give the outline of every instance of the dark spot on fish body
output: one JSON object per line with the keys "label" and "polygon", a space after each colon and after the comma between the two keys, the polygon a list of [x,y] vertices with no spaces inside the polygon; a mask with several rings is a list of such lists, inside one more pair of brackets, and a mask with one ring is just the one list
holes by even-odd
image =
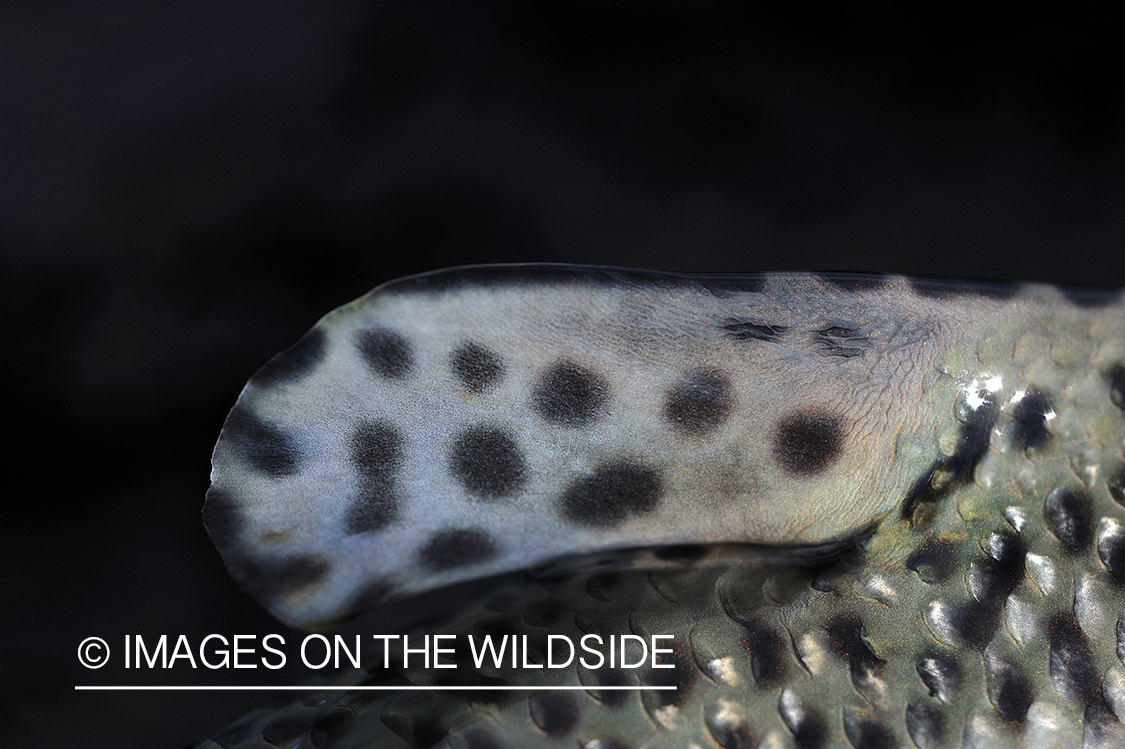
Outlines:
{"label": "dark spot on fish body", "polygon": [[998,629],[1001,622],[1002,602],[994,600],[984,601],[970,600],[962,604],[951,606],[949,612],[950,625],[953,632],[964,645],[982,650],[991,640]]}
{"label": "dark spot on fish body", "polygon": [[386,328],[360,332],[356,339],[356,346],[364,361],[373,372],[386,379],[405,379],[410,373],[415,363],[411,344],[401,335]]}
{"label": "dark spot on fish body", "polygon": [[450,454],[450,471],[465,487],[478,496],[488,499],[493,499],[514,494],[524,485],[526,473],[526,462],[515,441],[505,430],[488,426],[477,426],[465,430],[455,438]]}
{"label": "dark spot on fish body", "polygon": [[947,467],[949,460],[943,457],[937,461],[917,480],[904,498],[901,514],[902,518],[909,521],[913,525],[919,527],[928,527],[934,517],[936,503],[949,492],[954,483],[953,474]]}
{"label": "dark spot on fish body", "polygon": [[932,537],[925,540],[911,556],[906,560],[906,567],[917,574],[925,583],[932,584],[944,582],[950,578],[956,570],[958,562],[958,553],[959,545],[952,540]]}
{"label": "dark spot on fish body", "polygon": [[953,701],[959,691],[962,678],[962,670],[955,654],[949,651],[930,649],[919,658],[916,667],[917,672],[931,695],[948,704]]}
{"label": "dark spot on fish body", "polygon": [[732,715],[726,710],[712,710],[706,715],[705,722],[709,732],[716,744],[724,749],[755,749],[760,743],[748,724],[740,716]]}
{"label": "dark spot on fish body", "polygon": [[1111,368],[1105,375],[1109,385],[1110,395],[1111,400],[1117,408],[1125,410],[1125,364],[1118,363]]}
{"label": "dark spot on fish body", "polygon": [[768,688],[781,684],[785,678],[787,667],[786,641],[778,630],[767,623],[765,619],[744,621],[739,620],[745,629],[741,641],[751,658],[751,666],[756,685],[761,688]]}
{"label": "dark spot on fish body", "polygon": [[959,440],[954,453],[949,459],[948,468],[952,471],[960,486],[971,480],[976,467],[988,451],[992,430],[997,420],[999,411],[996,401],[990,396],[985,402],[974,409],[970,410],[962,427]]}
{"label": "dark spot on fish body", "polygon": [[713,431],[723,423],[729,415],[734,399],[729,379],[724,372],[700,370],[689,374],[679,381],[668,391],[663,410],[664,419],[675,429],[685,434],[700,436]]}
{"label": "dark spot on fish body", "polygon": [[1112,583],[1119,587],[1125,586],[1125,535],[1118,529],[1111,529],[1102,534],[1098,541],[1097,548],[1099,557]]}
{"label": "dark spot on fish body", "polygon": [[1046,443],[1051,436],[1047,428],[1048,416],[1053,413],[1051,399],[1039,389],[1029,388],[1028,393],[1017,403],[1012,413],[1012,442],[1019,449],[1025,451],[1039,447]]}
{"label": "dark spot on fish body", "polygon": [[564,692],[546,692],[529,698],[529,710],[532,720],[539,729],[549,736],[555,737],[567,735],[577,724],[579,717],[579,706],[577,700],[571,694]]}
{"label": "dark spot on fish body", "polygon": [[629,686],[630,683],[623,670],[616,668],[611,668],[607,665],[595,670],[591,670],[580,666],[577,670],[581,683],[589,687],[588,692],[594,699],[608,707],[621,707],[629,698],[630,694],[629,690],[600,690],[596,688],[609,686],[618,687]]}
{"label": "dark spot on fish body", "polygon": [[1023,580],[1025,573],[1026,547],[1022,538],[1009,532],[993,533],[992,542],[992,553],[996,556],[987,556],[974,562],[970,571],[970,575],[974,584],[976,597],[982,602],[1000,606]]}
{"label": "dark spot on fish body", "polygon": [[918,749],[936,749],[943,744],[945,737],[945,720],[940,708],[936,705],[922,702],[909,703],[906,709],[905,719],[908,732]]}
{"label": "dark spot on fish body", "polygon": [[814,409],[806,409],[793,412],[782,418],[775,427],[772,439],[774,460],[787,472],[800,476],[814,476],[827,470],[838,458],[843,449],[845,440],[845,424],[843,418],[831,413]]}
{"label": "dark spot on fish body", "polygon": [[264,421],[243,406],[238,404],[230,412],[222,430],[220,441],[226,441],[255,469],[272,477],[279,478],[297,473],[302,456],[294,439],[281,429]]}
{"label": "dark spot on fish body", "polygon": [[687,649],[688,647],[680,638],[672,640],[660,640],[661,647],[670,648],[672,653],[662,653],[657,661],[663,665],[670,665],[674,668],[643,668],[637,674],[642,685],[664,687],[675,686],[675,690],[647,692],[641,696],[650,712],[668,705],[682,706],[692,694],[694,686],[698,678],[698,670]]}
{"label": "dark spot on fish body", "polygon": [[1094,661],[1090,644],[1072,611],[1062,611],[1053,615],[1048,622],[1048,637],[1050,645],[1050,673],[1057,692],[1065,699],[1086,706],[1101,695],[1101,679]]}
{"label": "dark spot on fish body", "polygon": [[497,551],[495,543],[490,535],[481,528],[459,528],[439,531],[434,534],[428,544],[420,550],[419,560],[425,568],[435,571],[443,571],[448,569],[476,564],[493,558]]}
{"label": "dark spot on fish body", "polygon": [[585,426],[604,415],[609,399],[609,389],[602,375],[572,361],[563,359],[553,364],[542,373],[535,387],[532,398],[533,407],[547,421],[566,426]]}
{"label": "dark spot on fish body", "polygon": [[1073,491],[1067,488],[1060,488],[1052,491],[1045,502],[1044,517],[1049,530],[1059,541],[1066,554],[1075,555],[1088,550],[1093,536],[1093,510],[1090,498],[1083,491]]}
{"label": "dark spot on fish body", "polygon": [[827,622],[826,632],[831,652],[841,658],[849,662],[875,662],[879,660],[864,640],[862,620],[855,613],[847,612],[834,617]]}
{"label": "dark spot on fish body", "polygon": [[1006,722],[1013,724],[1024,724],[1028,711],[1034,699],[1031,681],[1019,665],[997,657],[985,657],[986,680],[988,696],[1000,718]]}
{"label": "dark spot on fish body", "polygon": [[866,696],[871,697],[878,691],[885,661],[877,656],[866,641],[863,622],[855,612],[848,612],[836,616],[829,620],[826,629],[830,650],[835,655],[848,663],[852,682],[857,691]]}
{"label": "dark spot on fish body", "polygon": [[825,749],[830,746],[828,725],[824,718],[817,712],[808,710],[791,724],[786,720],[787,726],[793,736],[795,746],[799,749]]}
{"label": "dark spot on fish body", "polygon": [[1107,487],[1110,494],[1115,501],[1120,505],[1125,506],[1125,464],[1123,464],[1111,475],[1107,481]]}
{"label": "dark spot on fish body", "polygon": [[591,476],[576,481],[567,489],[562,498],[563,517],[580,525],[598,527],[614,527],[625,521],[630,515],[651,512],[659,503],[663,490],[659,474],[655,469],[627,461],[620,461],[599,466]]}
{"label": "dark spot on fish body", "polygon": [[992,428],[995,424],[999,411],[996,401],[990,397],[982,404],[968,412],[953,455],[937,459],[915,483],[903,501],[901,516],[916,526],[926,526],[933,516],[933,506],[947,495],[971,481],[977,466],[988,450]]}
{"label": "dark spot on fish body", "polygon": [[889,727],[865,711],[846,707],[844,711],[844,726],[846,736],[855,749],[895,749],[898,745],[894,734]]}
{"label": "dark spot on fish body", "polygon": [[451,355],[451,368],[456,378],[469,390],[475,393],[481,393],[496,385],[503,377],[504,367],[499,355],[484,346],[468,341],[456,348]]}

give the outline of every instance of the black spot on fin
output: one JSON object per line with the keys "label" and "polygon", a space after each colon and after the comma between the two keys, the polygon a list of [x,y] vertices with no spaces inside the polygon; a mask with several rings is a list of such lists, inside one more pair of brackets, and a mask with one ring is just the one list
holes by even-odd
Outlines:
{"label": "black spot on fin", "polygon": [[726,420],[734,400],[730,381],[726,374],[720,371],[700,370],[688,374],[675,384],[667,393],[663,411],[664,419],[678,431],[687,434],[698,436],[712,432]]}
{"label": "black spot on fin", "polygon": [[772,436],[774,460],[787,472],[801,476],[812,476],[827,470],[838,458],[844,447],[846,432],[844,419],[836,414],[814,408],[795,411],[783,417],[776,425]]}
{"label": "black spot on fin", "polygon": [[485,561],[494,557],[497,552],[496,544],[487,532],[479,528],[457,528],[440,531],[434,534],[429,543],[420,550],[420,561],[426,568],[436,571],[441,571],[462,566],[467,566]]}
{"label": "black spot on fin", "polygon": [[413,350],[408,340],[399,333],[386,329],[376,329],[361,332],[356,336],[355,344],[360,354],[371,370],[386,379],[403,379],[409,375],[414,365]]}
{"label": "black spot on fin", "polygon": [[322,330],[315,328],[307,333],[291,347],[275,356],[257,371],[252,380],[256,386],[268,386],[299,381],[311,373],[323,357],[326,345],[325,336]]}
{"label": "black spot on fin", "polygon": [[482,393],[497,384],[504,376],[504,367],[499,355],[482,345],[471,342],[466,342],[455,349],[451,356],[450,364],[455,377],[469,390],[475,393]]}
{"label": "black spot on fin", "polygon": [[350,534],[367,532],[381,529],[389,525],[398,515],[398,501],[395,482],[395,476],[404,459],[405,441],[400,432],[387,421],[365,421],[358,424],[351,438],[350,459],[360,474],[359,491],[348,510],[345,523],[346,531]]}
{"label": "black spot on fin", "polygon": [[508,432],[500,428],[488,426],[474,426],[455,437],[450,455],[450,471],[465,487],[478,496],[488,499],[493,499],[514,494],[524,485],[526,471],[526,462],[516,442]]}
{"label": "black spot on fin", "polygon": [[603,375],[567,359],[561,359],[546,369],[539,378],[533,393],[533,404],[537,412],[547,421],[567,426],[585,426],[604,415],[609,399],[609,388]]}
{"label": "black spot on fin", "polygon": [[299,591],[318,582],[325,577],[330,568],[327,561],[312,555],[291,555],[279,557],[257,557],[238,552],[223,556],[232,577],[254,598],[268,607],[279,597]]}
{"label": "black spot on fin", "polygon": [[215,546],[222,550],[230,548],[237,544],[241,537],[243,525],[242,518],[233,500],[222,490],[213,485],[208,490],[203,510],[203,522]]}
{"label": "black spot on fin", "polygon": [[298,472],[301,455],[292,437],[281,429],[266,422],[243,406],[237,405],[231,411],[224,426],[219,440],[231,443],[235,450],[257,470],[275,477],[284,477]]}
{"label": "black spot on fin", "polygon": [[655,469],[629,461],[619,461],[599,466],[592,475],[578,480],[567,489],[562,498],[563,515],[569,520],[580,525],[594,527],[614,527],[625,521],[630,515],[650,512],[656,508],[662,496],[663,489],[659,474]]}

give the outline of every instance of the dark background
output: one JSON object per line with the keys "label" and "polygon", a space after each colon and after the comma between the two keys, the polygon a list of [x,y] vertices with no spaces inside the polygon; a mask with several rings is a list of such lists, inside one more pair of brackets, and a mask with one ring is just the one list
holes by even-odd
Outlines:
{"label": "dark background", "polygon": [[[748,13],[737,3],[540,0],[530,3],[172,1],[158,3],[6,2],[0,12],[0,260],[6,453],[0,533],[0,743],[9,746],[174,747],[207,736],[268,696],[261,694],[75,694],[76,683],[287,683],[308,673],[144,673],[80,668],[74,653],[81,638],[99,634],[119,649],[124,634],[287,633],[230,583],[199,522],[211,448],[227,411],[249,374],[328,311],[390,278],[456,264],[531,261],[613,264],[681,271],[847,270],[1125,286],[1125,95],[1116,72],[1121,46],[1112,18],[1068,4],[1065,16],[1024,10],[999,20],[951,15],[940,9],[808,10],[795,3]],[[407,607],[360,631],[389,632],[422,609]]]}

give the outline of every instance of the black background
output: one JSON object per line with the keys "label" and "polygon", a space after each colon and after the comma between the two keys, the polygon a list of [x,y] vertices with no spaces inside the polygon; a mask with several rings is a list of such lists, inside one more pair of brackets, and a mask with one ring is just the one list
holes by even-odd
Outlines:
{"label": "black background", "polygon": [[[734,3],[542,0],[532,3],[260,3],[174,0],[160,3],[6,2],[0,13],[0,220],[6,432],[0,623],[0,742],[7,746],[175,747],[206,736],[267,697],[261,694],[75,694],[73,685],[104,683],[285,683],[308,672],[221,674],[85,671],[74,658],[80,639],[99,634],[119,649],[124,634],[288,633],[233,587],[199,523],[212,446],[227,411],[250,373],[326,313],[387,279],[455,264],[532,261],[610,264],[682,271],[847,270],[1125,286],[1124,95],[1116,70],[1121,46],[1111,16],[1067,5],[1065,15],[1026,10],[1001,18],[954,16],[938,8],[812,9],[789,3],[751,12]],[[421,610],[409,607],[362,631],[388,631]]]}

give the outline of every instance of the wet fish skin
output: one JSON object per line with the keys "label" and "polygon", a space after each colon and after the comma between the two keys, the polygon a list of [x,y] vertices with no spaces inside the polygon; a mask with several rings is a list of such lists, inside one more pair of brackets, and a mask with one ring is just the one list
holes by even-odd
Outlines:
{"label": "wet fish skin", "polygon": [[[794,275],[755,277],[753,290],[698,284],[722,303],[710,316],[731,347],[761,344],[820,375],[854,367],[837,381],[864,409],[843,409],[848,450],[870,449],[865,460],[890,464],[873,483],[847,471],[807,470],[807,455],[824,459],[822,422],[793,425],[790,455],[773,443],[772,457],[789,483],[823,500],[803,513],[808,527],[788,537],[775,529],[742,536],[703,533],[668,512],[633,537],[609,525],[606,543],[574,546],[573,554],[662,541],[681,548],[624,553],[611,572],[573,562],[570,574],[511,583],[452,619],[441,632],[460,635],[499,632],[543,639],[548,634],[673,634],[675,678],[654,670],[602,672],[472,669],[357,672],[354,683],[432,684],[437,677],[467,684],[588,685],[582,691],[323,695],[315,707],[298,703],[246,721],[216,742],[223,746],[287,746],[304,737],[317,746],[557,746],[564,740],[592,749],[613,746],[1115,746],[1125,744],[1120,721],[1125,711],[1125,534],[1123,530],[1125,309],[1119,295],[1064,294],[1049,287],[980,287],[904,280]],[[237,578],[275,608],[277,583],[261,584],[261,559],[246,544],[236,493],[223,486],[221,439],[207,524]],[[691,377],[713,413],[724,387],[698,373],[729,370],[710,361],[706,370],[668,356],[667,401]],[[773,304],[796,311],[790,318],[731,316],[722,304],[772,293]],[[662,428],[688,446],[702,437],[681,426],[700,418],[692,409],[670,415],[665,405]],[[676,683],[677,692],[598,692],[608,678],[630,683]],[[241,457],[274,479],[288,475],[285,460],[267,450]],[[779,430],[786,404],[774,403],[767,418],[745,421],[761,435]],[[267,446],[275,435],[252,421],[233,430]],[[309,569],[273,566],[266,576],[309,578]],[[293,366],[283,359],[254,379],[267,383]],[[465,292],[465,281],[438,285],[440,296]],[[605,285],[576,284],[582,295],[605,294]],[[898,410],[891,433],[878,414]],[[471,576],[505,569],[464,565]],[[538,269],[495,271],[533,279]],[[807,336],[786,348],[782,341],[802,329]],[[656,299],[661,285],[633,285]],[[753,376],[778,377],[780,370],[763,366]],[[437,573],[415,589],[451,580]],[[418,540],[410,526],[386,531]],[[745,404],[744,387],[734,387],[736,403]],[[540,290],[542,279],[516,288]],[[497,289],[496,277],[475,286]],[[835,493],[848,500],[824,506]]]}

